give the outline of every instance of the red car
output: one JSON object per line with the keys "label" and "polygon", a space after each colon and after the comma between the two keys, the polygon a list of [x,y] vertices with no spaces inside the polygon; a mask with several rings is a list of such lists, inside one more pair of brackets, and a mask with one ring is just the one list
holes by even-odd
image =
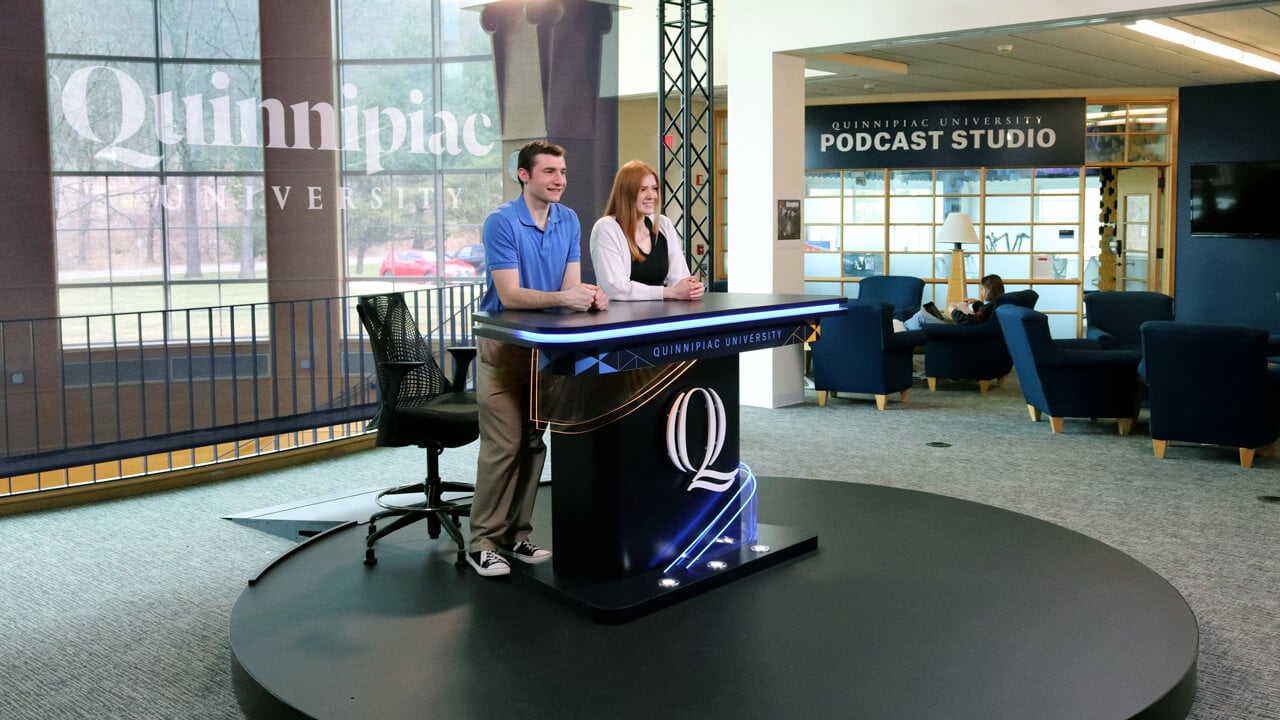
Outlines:
{"label": "red car", "polygon": [[[422,276],[433,277],[438,275],[436,258],[423,251],[410,249],[395,251],[385,257],[379,269],[379,274],[384,277],[401,276],[418,277]],[[443,276],[449,278],[476,277],[475,268],[469,263],[448,258],[445,263]]]}

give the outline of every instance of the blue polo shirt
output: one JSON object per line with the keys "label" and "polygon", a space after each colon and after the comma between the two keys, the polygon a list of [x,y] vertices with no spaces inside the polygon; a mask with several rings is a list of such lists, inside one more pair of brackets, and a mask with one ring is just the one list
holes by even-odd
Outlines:
{"label": "blue polo shirt", "polygon": [[500,312],[503,308],[492,278],[492,270],[518,269],[520,287],[548,292],[561,290],[566,264],[580,261],[581,228],[575,211],[559,203],[551,203],[545,230],[535,224],[522,195],[497,207],[486,217],[482,233],[486,262],[489,272],[486,290],[478,309],[488,312]]}

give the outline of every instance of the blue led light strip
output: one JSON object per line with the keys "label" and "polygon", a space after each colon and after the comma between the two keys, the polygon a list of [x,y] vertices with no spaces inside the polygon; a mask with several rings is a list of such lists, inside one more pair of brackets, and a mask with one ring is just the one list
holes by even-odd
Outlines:
{"label": "blue led light strip", "polygon": [[[685,563],[685,567],[689,568],[713,545],[724,530],[737,519],[746,503],[751,501],[755,494],[757,487],[756,479],[751,469],[747,465],[739,463],[739,473],[745,473],[746,479],[725,505],[707,525],[663,571],[664,575],[688,557],[690,552],[710,533],[712,538],[690,559]],[[719,525],[719,529],[714,533],[709,532],[719,524],[721,518],[730,508],[735,506],[735,501],[748,488],[750,493],[744,502],[736,503],[737,509],[729,518]]]}
{"label": "blue led light strip", "polygon": [[[719,530],[712,534],[712,539],[704,545],[701,551],[686,563],[685,568],[691,568],[695,562],[699,560],[702,555],[715,544],[716,540],[736,521],[746,505],[752,501],[757,489],[757,484],[754,475],[749,468],[743,465],[743,469],[746,473],[746,480],[743,484],[742,489],[749,489],[749,494],[743,502],[737,504],[737,510],[721,525]],[[726,506],[726,510],[734,504],[732,498]],[[739,545],[743,538],[739,538]]]}
{"label": "blue led light strip", "polygon": [[[547,345],[563,345],[614,339],[641,337],[659,333],[713,327],[728,327],[745,323],[814,315],[820,313],[840,312],[843,308],[839,303],[833,302],[820,305],[802,307],[776,308],[739,314],[686,319],[608,329],[558,333],[518,330],[512,330],[512,338]],[[484,326],[483,320],[477,320],[476,325]]]}

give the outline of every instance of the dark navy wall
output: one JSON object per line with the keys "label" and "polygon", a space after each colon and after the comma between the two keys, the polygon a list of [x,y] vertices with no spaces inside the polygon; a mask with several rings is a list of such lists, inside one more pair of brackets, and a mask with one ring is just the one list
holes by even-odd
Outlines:
{"label": "dark navy wall", "polygon": [[[1176,227],[1176,267],[1175,276],[1176,318],[1189,321],[1246,324],[1280,332],[1280,238],[1191,237],[1189,221],[1189,167],[1192,163],[1230,161],[1280,161],[1280,130],[1276,122],[1276,108],[1280,108],[1280,81],[1187,88],[1180,90],[1180,116]],[[1276,212],[1280,214],[1280,198],[1276,198]]]}

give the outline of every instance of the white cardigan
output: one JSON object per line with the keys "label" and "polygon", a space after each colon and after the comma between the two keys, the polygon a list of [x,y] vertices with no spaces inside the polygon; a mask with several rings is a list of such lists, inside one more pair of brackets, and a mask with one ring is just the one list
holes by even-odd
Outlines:
{"label": "white cardigan", "polygon": [[[590,239],[590,251],[596,277],[596,282],[611,300],[626,301],[663,300],[663,286],[648,285],[631,281],[632,258],[625,234],[614,216],[604,216],[597,221],[592,229]],[[657,214],[656,230],[666,236],[668,254],[668,271],[664,281],[664,286],[670,286],[690,276],[681,248],[681,242],[672,222],[665,215]]]}

